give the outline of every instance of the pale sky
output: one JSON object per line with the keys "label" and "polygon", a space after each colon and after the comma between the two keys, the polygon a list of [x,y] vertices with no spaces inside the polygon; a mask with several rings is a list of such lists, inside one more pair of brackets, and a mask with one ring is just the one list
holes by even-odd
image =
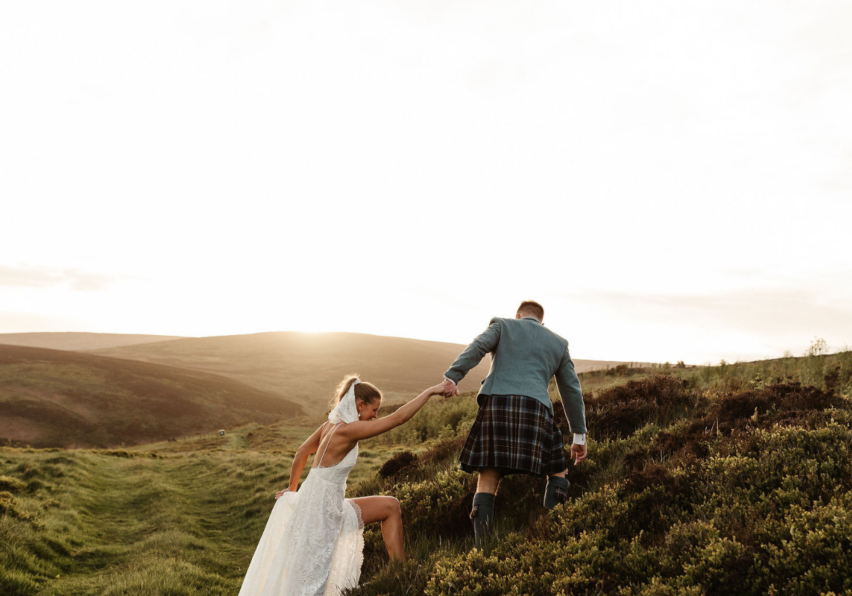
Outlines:
{"label": "pale sky", "polygon": [[0,11],[0,332],[83,331],[205,336],[280,330],[349,331],[467,343],[495,316],[512,316],[519,300],[531,297],[545,304],[547,325],[568,339],[574,358],[702,363],[801,354],[816,336],[836,349],[852,341],[852,3],[819,1],[644,2],[379,0],[82,2],[3,2]]}

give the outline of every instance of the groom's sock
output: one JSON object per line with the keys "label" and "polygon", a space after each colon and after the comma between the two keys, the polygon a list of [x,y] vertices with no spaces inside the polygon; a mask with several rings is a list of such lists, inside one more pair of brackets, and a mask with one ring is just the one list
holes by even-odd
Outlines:
{"label": "groom's sock", "polygon": [[553,509],[557,504],[567,502],[568,495],[567,491],[569,484],[568,480],[564,478],[556,476],[550,476],[548,479],[544,499],[544,507],[547,509]]}
{"label": "groom's sock", "polygon": [[490,531],[493,526],[495,495],[489,493],[479,492],[474,495],[471,515],[470,516],[473,522],[475,537],[475,543],[476,547],[481,547],[485,537]]}

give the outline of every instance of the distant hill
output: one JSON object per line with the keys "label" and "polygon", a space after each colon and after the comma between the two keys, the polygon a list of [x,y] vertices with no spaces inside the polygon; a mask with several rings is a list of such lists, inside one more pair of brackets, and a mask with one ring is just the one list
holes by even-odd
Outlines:
{"label": "distant hill", "polygon": [[83,353],[15,346],[0,345],[0,445],[8,441],[40,447],[108,447],[146,443],[189,434],[208,432],[249,422],[270,423],[303,414],[301,407],[283,398],[214,374],[148,363],[121,360]]}
{"label": "distant hill", "polygon": [[[351,333],[327,333],[271,332],[257,334],[184,339],[115,348],[97,351],[101,355],[145,361],[218,373],[265,391],[286,396],[317,412],[324,410],[337,384],[346,373],[359,372],[364,380],[375,383],[390,401],[398,401],[411,396],[442,379],[442,374],[465,346],[458,344]],[[490,357],[486,356],[485,360],[468,374],[459,387],[463,391],[477,390],[489,371]],[[578,372],[620,364],[617,362],[575,360]]]}
{"label": "distant hill", "polygon": [[[325,411],[335,388],[345,374],[356,372],[380,388],[388,401],[396,401],[416,395],[420,391],[442,380],[442,374],[464,347],[456,344],[352,333],[269,332],[256,334],[184,339],[101,350],[95,352],[100,355],[137,360],[217,373],[265,391],[290,398],[316,413]],[[461,384],[462,391],[476,390],[487,374],[490,360],[486,358]]]}
{"label": "distant hill", "polygon": [[40,333],[26,333],[0,334],[0,344],[77,351],[94,350],[177,339],[181,336],[94,333],[78,332],[44,332]]}

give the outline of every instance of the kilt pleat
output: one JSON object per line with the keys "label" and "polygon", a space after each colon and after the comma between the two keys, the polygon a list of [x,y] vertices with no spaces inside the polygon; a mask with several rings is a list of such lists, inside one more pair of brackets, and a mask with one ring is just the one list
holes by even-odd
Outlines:
{"label": "kilt pleat", "polygon": [[459,459],[461,469],[467,472],[475,472],[482,468],[498,468],[504,475],[515,474],[549,475],[564,471],[567,467],[562,436],[549,410],[539,401],[530,397],[514,395],[481,395],[479,410],[465,442]]}

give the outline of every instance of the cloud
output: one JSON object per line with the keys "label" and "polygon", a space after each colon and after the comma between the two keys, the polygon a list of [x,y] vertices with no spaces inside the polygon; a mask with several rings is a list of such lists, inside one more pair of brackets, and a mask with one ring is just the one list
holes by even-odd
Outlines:
{"label": "cloud", "polygon": [[17,267],[0,265],[0,286],[9,287],[18,287],[41,288],[64,285],[78,291],[99,291],[107,288],[109,284],[117,280],[117,277],[95,273],[86,272],[75,269],[60,269],[44,267]]}

